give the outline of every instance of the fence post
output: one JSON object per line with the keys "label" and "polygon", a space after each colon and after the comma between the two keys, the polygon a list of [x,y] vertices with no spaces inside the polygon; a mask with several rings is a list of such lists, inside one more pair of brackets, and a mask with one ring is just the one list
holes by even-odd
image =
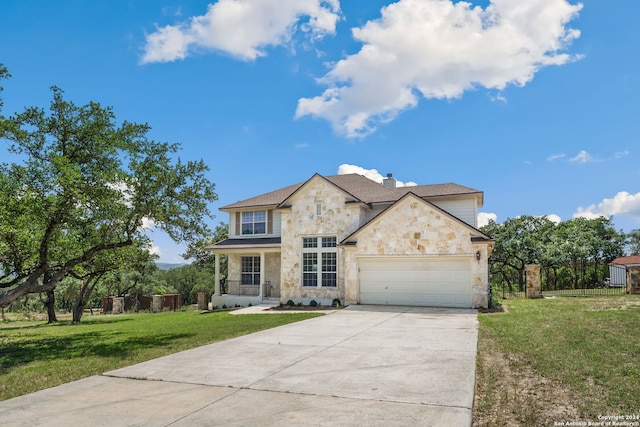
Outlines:
{"label": "fence post", "polygon": [[204,292],[199,292],[198,295],[198,310],[204,311],[203,310],[208,310],[208,303],[209,297],[208,299],[208,294]]}
{"label": "fence post", "polygon": [[530,265],[525,265],[526,281],[526,298],[542,298],[541,289],[541,266],[536,264],[532,264]]}
{"label": "fence post", "polygon": [[113,306],[112,310],[113,314],[120,314],[124,313],[125,304],[125,300],[124,297],[114,297],[113,300]]}
{"label": "fence post", "polygon": [[162,312],[163,310],[163,304],[164,296],[162,295],[153,295],[152,300],[152,312],[155,313]]}

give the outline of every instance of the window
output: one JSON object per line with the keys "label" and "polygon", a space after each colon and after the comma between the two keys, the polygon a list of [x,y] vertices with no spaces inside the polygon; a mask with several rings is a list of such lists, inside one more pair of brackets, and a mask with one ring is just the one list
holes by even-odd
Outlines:
{"label": "window", "polygon": [[259,211],[242,212],[241,219],[241,229],[242,235],[266,234],[266,211],[262,210]]}
{"label": "window", "polygon": [[303,254],[302,259],[302,285],[305,287],[337,287],[337,237],[314,237],[312,238],[303,238],[302,247]]}
{"label": "window", "polygon": [[241,285],[260,285],[260,257],[256,256],[251,256],[249,257],[241,257]]}
{"label": "window", "polygon": [[317,248],[318,246],[318,239],[316,238],[303,238],[303,248]]}
{"label": "window", "polygon": [[334,253],[322,253],[322,287],[336,287],[337,283],[337,255],[334,251]]}
{"label": "window", "polygon": [[318,253],[303,253],[303,286],[317,286],[317,272],[318,268],[317,257]]}

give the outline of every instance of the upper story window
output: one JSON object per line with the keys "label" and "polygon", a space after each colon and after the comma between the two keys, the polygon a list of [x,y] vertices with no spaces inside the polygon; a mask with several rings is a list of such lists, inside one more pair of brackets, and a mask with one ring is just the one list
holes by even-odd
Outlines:
{"label": "upper story window", "polygon": [[266,234],[266,210],[261,210],[257,211],[242,212],[241,217],[241,231],[242,235]]}

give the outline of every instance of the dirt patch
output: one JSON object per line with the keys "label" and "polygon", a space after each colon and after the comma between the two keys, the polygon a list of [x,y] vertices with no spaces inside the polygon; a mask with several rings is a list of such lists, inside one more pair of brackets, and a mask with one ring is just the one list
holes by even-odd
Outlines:
{"label": "dirt patch", "polygon": [[482,308],[478,309],[478,312],[483,313],[506,313],[507,311],[507,307],[499,303],[495,303],[493,307],[487,308]]}
{"label": "dirt patch", "polygon": [[479,353],[477,362],[476,385],[473,413],[473,427],[493,426],[554,425],[554,422],[565,422],[579,419],[579,413],[574,403],[577,399],[558,382],[541,376],[526,368],[515,368],[516,360],[497,350],[494,342],[484,338],[479,344]]}
{"label": "dirt patch", "polygon": [[586,308],[585,311],[612,311],[627,310],[636,309],[640,308],[640,298],[637,299],[633,298],[620,298],[619,300],[609,299],[595,299],[591,302],[590,307]]}

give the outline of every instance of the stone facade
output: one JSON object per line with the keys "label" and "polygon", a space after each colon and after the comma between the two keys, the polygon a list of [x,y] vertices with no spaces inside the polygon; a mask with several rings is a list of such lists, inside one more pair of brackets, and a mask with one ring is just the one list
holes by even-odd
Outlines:
{"label": "stone facade", "polygon": [[[241,279],[241,258],[244,256],[260,256],[260,252],[248,252],[246,253],[236,253],[228,254],[228,268],[227,272],[228,286],[227,290],[229,294],[238,295],[248,294],[243,292],[239,283]],[[280,252],[269,252],[265,254],[265,267],[264,282],[271,282],[272,288],[271,297],[276,298],[280,298],[280,277],[281,273]],[[254,290],[249,294],[256,294]]]}
{"label": "stone facade", "polygon": [[[488,253],[486,244],[475,244],[471,241],[469,229],[454,218],[416,197],[410,196],[402,200],[353,236],[357,243],[352,246],[345,246],[343,253],[344,263],[347,267],[345,277],[345,304],[359,303],[358,267],[358,256],[403,256],[426,257],[448,256],[465,257],[469,259],[472,280],[471,291],[471,299],[473,307],[486,307],[488,303]],[[479,260],[476,255],[479,251]]]}
{"label": "stone facade", "polygon": [[[341,251],[338,249],[338,284],[336,288],[322,287],[314,288],[301,286],[302,276],[302,237],[336,236],[338,242],[356,230],[364,217],[363,208],[357,204],[346,204],[348,195],[318,176],[306,184],[302,191],[292,197],[290,208],[281,212],[282,223],[281,240],[281,264],[282,268],[280,288],[282,301],[292,300],[307,303],[312,299],[323,304],[330,304],[334,298],[344,299],[344,280],[345,268]],[[318,204],[321,211],[318,216]]]}

